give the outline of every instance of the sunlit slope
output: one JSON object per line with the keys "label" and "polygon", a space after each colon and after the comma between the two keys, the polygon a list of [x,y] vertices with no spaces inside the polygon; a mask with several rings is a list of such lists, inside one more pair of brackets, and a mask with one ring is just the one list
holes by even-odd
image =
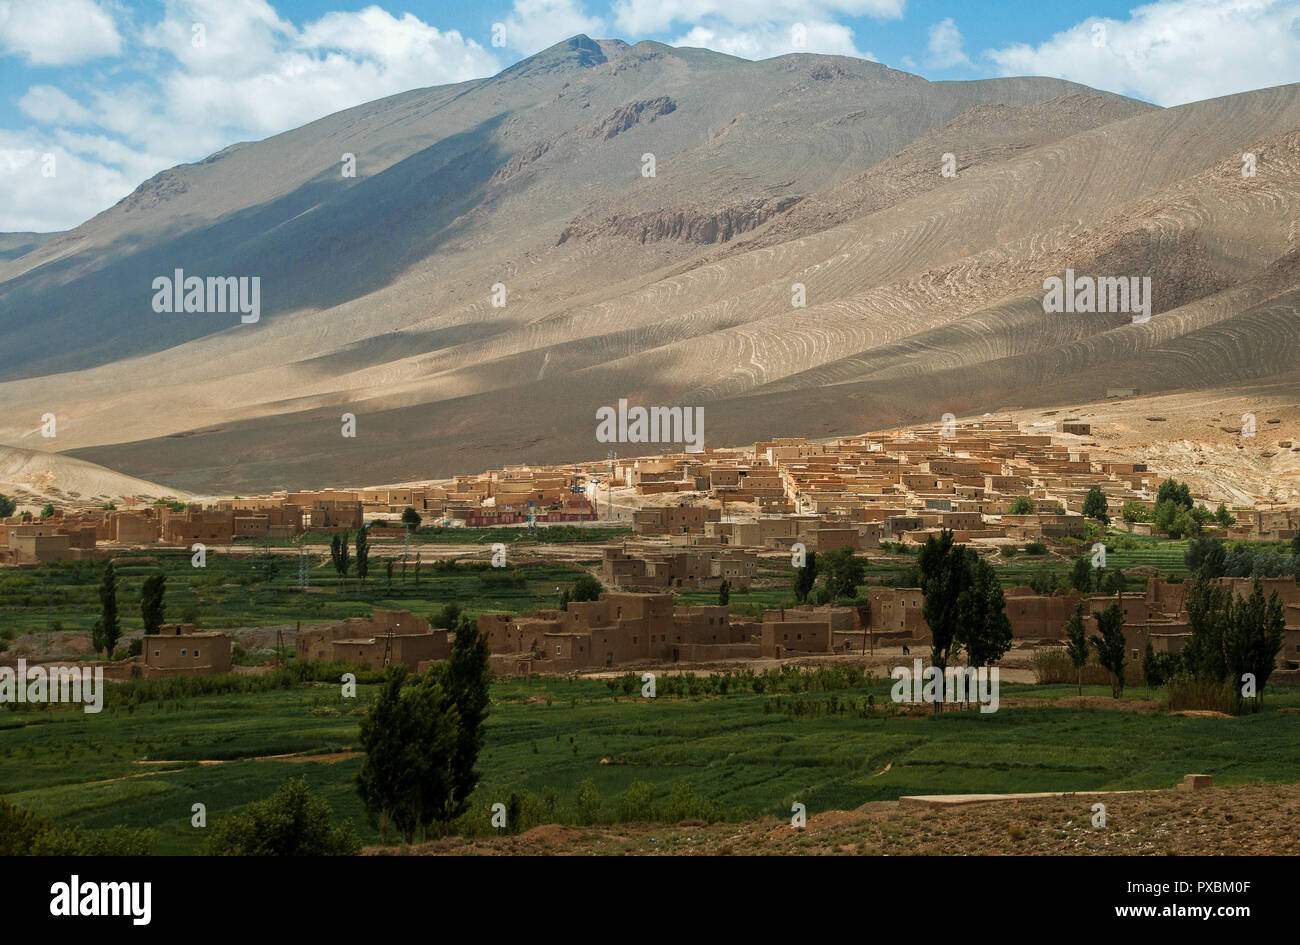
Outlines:
{"label": "sunlit slope", "polygon": [[[259,325],[214,328],[185,315],[145,338],[113,326],[159,319],[102,307],[66,315],[71,338],[35,372],[11,355],[0,396],[13,405],[0,441],[29,444],[45,409],[60,412],[60,448],[125,471],[204,490],[404,479],[471,471],[502,462],[563,461],[606,455],[594,436],[596,408],[625,397],[634,402],[705,405],[707,441],[718,444],[792,433],[822,435],[1004,406],[1093,401],[1113,386],[1152,391],[1230,384],[1295,371],[1300,87],[1286,86],[1163,110],[1048,79],[936,84],[857,60],[796,55],[754,64],[707,52],[576,39],[488,81],[394,97],[225,154],[208,171],[271,147],[292,155],[281,208],[229,211],[214,225],[182,213],[194,244],[229,235],[232,255],[206,257],[213,267],[253,255],[267,260],[265,283],[293,290],[267,305]],[[1069,268],[1081,274],[1152,278],[1152,319],[1137,325],[1127,313],[1043,313],[1043,279]],[[309,174],[308,159],[362,141],[391,162],[376,174],[339,185],[336,166]],[[0,288],[20,293],[78,257],[65,254],[28,268]],[[136,234],[149,265],[177,253],[161,229]],[[92,254],[99,268],[59,291],[80,292],[119,272]],[[358,415],[358,439],[339,436],[342,412]],[[1256,154],[1256,176],[1242,178],[1242,153]],[[943,153],[955,155],[957,176],[940,176]],[[640,176],[643,154],[656,154],[656,176]],[[489,304],[493,284],[506,285],[506,307]],[[175,199],[198,199],[198,183]],[[791,304],[798,284],[807,306]]]}

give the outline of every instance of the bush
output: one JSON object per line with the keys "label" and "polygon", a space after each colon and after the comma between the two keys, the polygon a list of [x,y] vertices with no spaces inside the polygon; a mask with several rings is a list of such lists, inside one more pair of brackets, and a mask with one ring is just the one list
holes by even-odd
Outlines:
{"label": "bush", "polygon": [[1042,556],[1048,554],[1047,546],[1041,542],[1030,542],[1025,545],[1024,552],[1026,555],[1037,556]]}
{"label": "bush", "polygon": [[106,830],[92,830],[81,827],[65,828],[54,827],[48,820],[16,807],[0,796],[0,856],[148,856],[152,851],[155,836],[153,830],[134,830],[121,826]]}
{"label": "bush", "polygon": [[575,803],[575,812],[579,825],[594,825],[600,822],[601,802],[599,791],[592,779],[586,779],[578,787]]}
{"label": "bush", "polygon": [[[1031,663],[1038,683],[1061,683],[1074,684],[1080,679],[1079,674],[1066,653],[1064,646],[1038,647],[1034,652]],[[1112,685],[1113,677],[1111,672],[1096,662],[1091,661],[1082,668],[1082,685]],[[1124,685],[1138,685],[1143,681],[1140,662],[1127,662],[1124,668]]]}
{"label": "bush", "polygon": [[251,803],[241,811],[221,820],[214,827],[205,852],[209,855],[258,856],[338,856],[359,854],[361,844],[349,820],[336,827],[331,824],[333,813],[327,801],[311,793],[304,779],[288,780],[270,799]]}
{"label": "bush", "polygon": [[134,830],[121,825],[108,830],[91,830],[80,827],[65,829],[51,829],[38,836],[32,846],[31,854],[37,856],[147,856],[151,854],[155,839],[154,830]]}
{"label": "bush", "polygon": [[1168,707],[1171,711],[1184,710],[1210,710],[1234,715],[1238,710],[1237,692],[1231,682],[1217,682],[1180,672],[1167,681],[1166,688]]}
{"label": "bush", "polygon": [[619,803],[619,817],[622,822],[647,822],[654,820],[654,800],[655,788],[653,784],[641,780],[630,784]]}

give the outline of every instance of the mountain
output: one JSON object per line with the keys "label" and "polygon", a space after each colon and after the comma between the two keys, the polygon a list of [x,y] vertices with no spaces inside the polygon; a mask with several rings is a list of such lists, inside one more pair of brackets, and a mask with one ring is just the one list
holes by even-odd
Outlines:
{"label": "mountain", "polygon": [[[1300,294],[1300,86],[1286,86],[1164,109],[1048,77],[940,83],[843,56],[791,55],[754,63],[705,50],[574,37],[487,79],[402,93],[159,174],[101,215],[12,259],[0,258],[0,444],[54,448],[131,475],[204,492],[409,480],[520,462],[555,462],[662,451],[663,446],[597,442],[595,411],[624,397],[634,404],[703,405],[709,445],[794,434],[829,435],[991,409],[1088,402],[1115,388],[1169,391],[1296,375]],[[1151,277],[1151,320],[1135,324],[1129,314],[1044,313],[1044,280],[1068,270],[1096,276]],[[243,325],[238,313],[155,313],[153,281],[181,269],[187,276],[260,276],[260,319]],[[57,441],[38,439],[43,413],[59,416]],[[341,414],[355,414],[357,437],[341,437]],[[1254,154],[1255,176],[1242,177],[1244,153]],[[807,306],[791,304],[800,283]]]}

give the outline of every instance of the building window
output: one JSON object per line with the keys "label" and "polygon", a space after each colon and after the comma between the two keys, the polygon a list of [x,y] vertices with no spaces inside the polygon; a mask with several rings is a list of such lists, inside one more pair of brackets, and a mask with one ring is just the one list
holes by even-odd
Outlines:
{"label": "building window", "polygon": [[558,645],[557,646],[557,650],[556,654],[557,656],[562,655],[562,647]]}
{"label": "building window", "polygon": [[199,654],[199,650],[196,649],[194,652],[194,658],[199,658],[200,652]]}
{"label": "building window", "polygon": [[184,649],[182,649],[180,654],[182,657],[186,656],[186,650]]}

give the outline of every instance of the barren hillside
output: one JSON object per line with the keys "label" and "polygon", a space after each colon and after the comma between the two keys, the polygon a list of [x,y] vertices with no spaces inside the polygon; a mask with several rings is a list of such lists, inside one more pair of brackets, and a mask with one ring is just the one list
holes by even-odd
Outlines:
{"label": "barren hillside", "polygon": [[[1050,78],[934,83],[866,61],[803,54],[752,63],[708,51],[574,37],[490,79],[404,93],[163,173],[90,222],[0,266],[0,397],[9,405],[0,442],[31,447],[45,410],[60,415],[58,448],[117,470],[207,492],[430,478],[515,462],[571,461],[605,455],[595,436],[595,409],[618,401],[705,406],[707,443],[718,445],[783,434],[832,435],[1011,406],[1044,408],[1095,401],[1117,386],[1154,394],[1296,377],[1300,309],[1300,85],[1275,88],[1164,110]],[[154,314],[150,281],[178,269],[193,275],[261,275],[262,318],[249,326],[230,313]],[[1086,275],[1151,277],[1153,305],[1149,323],[1124,314],[1044,314],[1042,281],[1069,268]],[[340,438],[341,413],[356,414],[358,437]],[[357,177],[341,176],[342,155],[356,155]],[[1256,176],[1242,177],[1242,153],[1256,154]],[[956,176],[941,175],[944,154],[954,155]],[[507,291],[504,308],[490,304],[498,283]],[[806,307],[793,306],[794,284],[804,286]]]}

